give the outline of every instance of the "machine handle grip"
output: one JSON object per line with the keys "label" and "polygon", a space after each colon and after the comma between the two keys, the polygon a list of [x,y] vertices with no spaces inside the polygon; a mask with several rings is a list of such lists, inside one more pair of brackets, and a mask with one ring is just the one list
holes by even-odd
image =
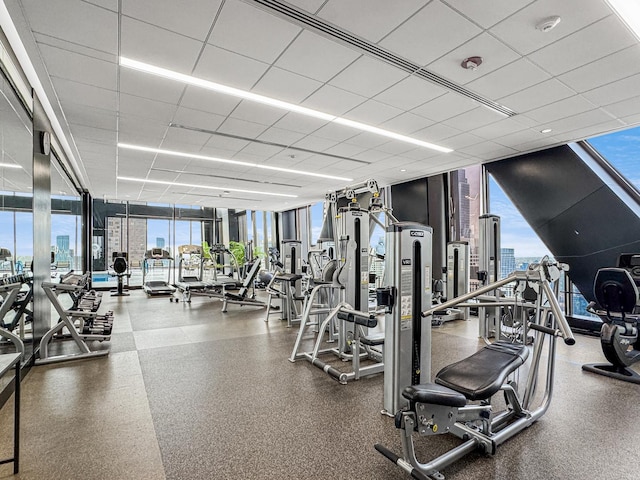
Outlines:
{"label": "machine handle grip", "polygon": [[[528,328],[550,335],[555,336],[563,336],[561,330],[557,329],[554,329],[544,326],[533,323],[529,323]],[[567,345],[575,345],[575,338],[571,337],[566,338],[562,337]]]}

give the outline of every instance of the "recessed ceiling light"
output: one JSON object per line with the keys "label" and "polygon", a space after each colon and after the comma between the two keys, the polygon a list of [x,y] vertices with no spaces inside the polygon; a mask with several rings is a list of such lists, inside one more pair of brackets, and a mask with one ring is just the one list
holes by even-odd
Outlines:
{"label": "recessed ceiling light", "polygon": [[639,41],[640,39],[640,4],[635,0],[607,0],[607,2],[614,11],[633,33]]}
{"label": "recessed ceiling light", "polygon": [[256,194],[260,195],[275,196],[293,198],[297,198],[297,195],[286,194],[269,192],[240,189],[217,187],[205,185],[188,184],[186,183],[155,180],[139,178],[119,176],[116,178],[121,181],[124,181],[140,183],[146,183],[185,187],[215,190],[231,191],[236,192]]}
{"label": "recessed ceiling light", "polygon": [[547,128],[542,130],[539,132],[545,134],[548,133],[549,133],[553,130],[549,128]]}
{"label": "recessed ceiling light", "polygon": [[400,169],[400,172],[406,172],[406,169]]}
{"label": "recessed ceiling light", "polygon": [[297,105],[221,84],[173,71],[120,56],[120,62],[121,66],[192,85],[251,101],[272,106],[278,108],[350,127],[405,142],[446,153],[453,151],[452,149],[365,124]]}
{"label": "recessed ceiling light", "polygon": [[286,168],[260,164],[220,158],[190,153],[156,148],[122,143],[118,143],[119,148],[134,150],[179,157],[196,159],[247,167],[291,173],[300,175],[317,177],[350,182],[354,179],[349,178],[311,172]]}
{"label": "recessed ceiling light", "polygon": [[22,169],[22,167],[20,165],[7,163],[0,163],[0,167],[6,168],[17,169]]}

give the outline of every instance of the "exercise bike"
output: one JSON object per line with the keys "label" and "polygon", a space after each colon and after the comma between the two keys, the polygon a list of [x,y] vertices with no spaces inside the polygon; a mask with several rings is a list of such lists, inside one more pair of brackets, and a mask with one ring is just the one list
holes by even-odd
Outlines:
{"label": "exercise bike", "polygon": [[[555,369],[556,338],[561,337],[568,346],[575,343],[574,337],[557,301],[558,283],[562,271],[568,268],[545,258],[538,264],[531,264],[527,270],[513,272],[509,277],[434,307],[422,313],[423,317],[428,317],[438,310],[454,307],[485,306],[482,302],[464,303],[514,281],[517,296],[510,300],[500,298],[498,302],[489,302],[486,306],[517,306],[523,315],[523,340],[534,334],[533,346],[528,346],[527,341],[516,342],[500,340],[488,345],[469,357],[443,368],[436,374],[435,383],[407,386],[401,393],[409,405],[395,413],[395,425],[400,431],[403,453],[402,458],[380,444],[375,445],[375,449],[416,479],[444,479],[441,470],[476,449],[490,455],[495,454],[497,447],[531,425],[544,415],[551,402]],[[414,437],[433,436],[448,433],[463,439],[462,443],[435,459],[426,463],[419,462],[414,447]],[[505,408],[498,413],[492,397],[501,392],[504,397]],[[525,364],[529,367],[524,384],[517,384],[519,368]],[[544,357],[546,357],[546,381],[542,382],[537,378]],[[536,298],[525,299],[521,292],[532,289],[537,292]],[[535,395],[538,384],[545,384],[545,395]],[[547,355],[542,355],[546,343]]]}
{"label": "exercise bike", "polygon": [[[640,374],[628,368],[640,360],[640,337],[638,331],[638,324],[640,320],[639,295],[637,285],[633,275],[625,268],[606,268],[598,270],[594,283],[594,294],[597,304],[604,310],[594,309],[595,305],[591,304],[589,310],[598,315],[603,321],[600,336],[602,350],[609,364],[587,364],[582,366],[583,370],[628,382],[640,384]],[[635,256],[640,264],[640,254]],[[632,272],[640,274],[640,272],[632,270]],[[634,266],[637,270],[640,265]]]}

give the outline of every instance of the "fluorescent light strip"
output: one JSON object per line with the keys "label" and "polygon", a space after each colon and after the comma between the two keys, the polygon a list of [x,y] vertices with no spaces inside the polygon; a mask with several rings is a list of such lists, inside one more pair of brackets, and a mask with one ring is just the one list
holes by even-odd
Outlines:
{"label": "fluorescent light strip", "polygon": [[640,42],[640,3],[636,0],[607,0],[607,2],[614,11],[634,34]]}
{"label": "fluorescent light strip", "polygon": [[119,148],[173,156],[196,159],[215,162],[261,169],[278,171],[322,178],[351,182],[352,178],[343,177],[304,171],[260,164],[233,160],[188,153],[142,146],[123,143],[118,143]]}
{"label": "fluorescent light strip", "polygon": [[290,103],[242,90],[159,67],[120,56],[120,66],[137,70],[210,90],[278,108],[350,127],[408,143],[446,153],[452,152],[452,149],[389,131],[365,124]]}
{"label": "fluorescent light strip", "polygon": [[4,163],[0,163],[0,167],[6,168],[17,169],[21,169],[23,168],[19,165],[15,164]]}
{"label": "fluorescent light strip", "polygon": [[117,180],[139,183],[147,183],[174,186],[179,186],[193,188],[198,188],[212,190],[230,191],[237,192],[280,197],[297,198],[297,195],[275,193],[258,191],[231,188],[227,187],[217,187],[200,185],[166,181],[155,180],[136,178],[132,177],[118,176]]}

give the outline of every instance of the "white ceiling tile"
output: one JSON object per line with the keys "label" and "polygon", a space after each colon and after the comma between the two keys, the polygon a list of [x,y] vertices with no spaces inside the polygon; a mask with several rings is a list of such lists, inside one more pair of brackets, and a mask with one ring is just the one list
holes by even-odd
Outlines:
{"label": "white ceiling tile", "polygon": [[338,144],[336,141],[324,138],[309,135],[292,145],[293,147],[297,147],[311,150],[321,152],[334,146]]}
{"label": "white ceiling tile", "polygon": [[186,91],[180,103],[180,106],[213,114],[220,115],[225,117],[231,113],[241,101],[236,97],[229,96],[192,86],[188,86]]}
{"label": "white ceiling tile", "polygon": [[316,13],[319,8],[327,1],[325,0],[290,0],[287,2],[307,12],[312,13]]}
{"label": "white ceiling tile", "polygon": [[425,4],[424,0],[405,0],[401,2],[390,2],[386,0],[351,0],[347,2],[340,0],[329,0],[318,13],[319,17],[323,18],[343,29],[375,43],[408,18]]}
{"label": "white ceiling tile", "polygon": [[388,138],[366,132],[362,132],[350,138],[345,142],[354,145],[369,148],[374,148],[388,142],[389,140]]}
{"label": "white ceiling tile", "polygon": [[384,122],[401,114],[402,110],[393,107],[374,100],[369,100],[348,111],[344,116],[349,119],[361,122],[370,125],[376,126]]}
{"label": "white ceiling tile", "polygon": [[[556,0],[538,0],[490,29],[492,33],[516,50],[523,54],[528,54],[571,34],[598,20],[612,14],[602,0],[564,0],[560,3]],[[544,33],[534,27],[544,20],[555,15],[562,17],[559,25],[551,31]]]}
{"label": "white ceiling tile", "polygon": [[464,112],[469,111],[478,107],[478,103],[464,96],[451,92],[447,93],[413,109],[412,113],[418,114],[434,121],[441,121],[452,117]]}
{"label": "white ceiling tile", "polygon": [[615,81],[623,79],[632,75],[640,73],[640,45],[635,45],[578,68],[559,76],[559,80],[565,83],[578,92],[584,92]]}
{"label": "white ceiling tile", "polygon": [[117,89],[117,64],[113,62],[109,62],[89,56],[76,53],[63,49],[49,46],[41,43],[39,47],[48,70],[50,76],[58,77],[113,90]]}
{"label": "white ceiling tile", "polygon": [[188,74],[192,71],[201,48],[201,42],[128,17],[123,17],[121,29],[121,55],[129,58],[172,70]]}
{"label": "white ceiling tile", "polygon": [[307,107],[318,110],[322,112],[338,116],[342,115],[356,106],[366,101],[366,97],[354,94],[330,85],[325,85],[308,97],[302,104]]}
{"label": "white ceiling tile", "polygon": [[[263,160],[268,159],[284,151],[283,147],[276,146],[263,144],[255,142],[246,146],[242,151],[243,154],[248,154],[255,155],[259,157]],[[274,164],[274,162],[269,162],[269,164]]]}
{"label": "white ceiling tile", "polygon": [[102,109],[115,111],[117,103],[117,94],[115,91],[59,78],[51,78],[57,94],[63,105],[67,101],[74,102],[91,107],[102,108]]}
{"label": "white ceiling tile", "polygon": [[511,95],[506,96],[499,99],[499,103],[519,113],[523,113],[574,95],[575,93],[572,89],[555,79],[550,79]]}
{"label": "white ceiling tile", "polygon": [[528,129],[512,133],[499,137],[494,138],[493,141],[501,145],[515,148],[518,145],[529,142],[536,141],[543,139],[549,138],[550,136],[542,134],[538,131]]}
{"label": "white ceiling tile", "polygon": [[527,116],[535,120],[540,123],[545,123],[594,109],[597,106],[590,102],[580,95],[576,95],[562,100],[560,100],[540,108],[527,112]]}
{"label": "white ceiling tile", "polygon": [[323,85],[322,83],[300,75],[275,67],[271,67],[260,79],[253,89],[253,92],[268,96],[276,99],[290,102],[299,103]]}
{"label": "white ceiling tile", "polygon": [[573,126],[579,126],[579,129],[564,131],[559,130],[559,131],[557,136],[563,140],[563,143],[587,139],[590,137],[601,135],[625,128],[627,127],[624,122],[620,120],[610,120],[598,123],[598,119],[604,119],[605,117],[598,117],[594,116],[579,123]]}
{"label": "white ceiling tile", "polygon": [[481,106],[474,109],[442,122],[448,125],[464,131],[467,131],[479,128],[501,120],[505,119],[505,116],[483,106]]}
{"label": "white ceiling tile", "polygon": [[[578,129],[586,129],[591,126],[613,121],[610,115],[600,109],[596,109],[585,112],[541,125],[541,128],[548,128],[552,129],[554,135],[558,135],[567,132],[572,132]],[[617,126],[622,126],[619,122]],[[580,135],[581,138],[586,135]]]}
{"label": "white ceiling tile", "polygon": [[265,72],[269,65],[207,44],[194,71],[194,76],[226,85],[248,90],[252,88],[258,80]]}
{"label": "white ceiling tile", "polygon": [[79,0],[50,0],[44,9],[41,0],[22,0],[21,4],[24,9],[32,30],[74,43],[84,45],[96,50],[116,55],[118,51],[118,18],[116,13]]}
{"label": "white ceiling tile", "polygon": [[249,144],[249,141],[218,135],[213,135],[207,144],[202,150],[202,154],[212,156],[219,156],[225,158],[230,158],[235,152],[240,150]]}
{"label": "white ceiling tile", "polygon": [[38,45],[46,45],[55,48],[65,50],[98,59],[104,61],[116,64],[118,60],[117,54],[113,53],[100,51],[83,45],[70,42],[66,40],[35,32],[32,33]]}
{"label": "white ceiling tile", "polygon": [[242,101],[231,114],[232,118],[240,119],[265,125],[271,125],[284,116],[288,111],[270,106],[247,101]]}
{"label": "white ceiling tile", "polygon": [[551,76],[525,58],[523,58],[469,83],[466,87],[490,99],[496,99],[519,91],[549,79]]}
{"label": "white ceiling tile", "polygon": [[83,0],[89,3],[117,12],[118,10],[118,0]]}
{"label": "white ceiling tile", "polygon": [[554,75],[558,75],[615,52],[635,44],[636,40],[633,35],[623,24],[617,16],[612,15],[590,26],[529,55],[531,60]]}
{"label": "white ceiling tile", "polygon": [[437,142],[461,133],[461,130],[450,126],[443,123],[437,123],[419,131],[413,133],[412,137],[429,142]]}
{"label": "white ceiling tile", "polygon": [[413,150],[413,146],[409,144],[402,142],[395,142],[391,141],[393,142],[388,142],[375,147],[376,150],[387,153],[391,155],[400,155],[410,150]]}
{"label": "white ceiling tile", "polygon": [[315,118],[292,113],[289,113],[273,125],[279,128],[305,134],[311,133],[320,128],[329,122]]}
{"label": "white ceiling tile", "polygon": [[124,68],[120,68],[120,92],[169,103],[177,103],[186,87],[184,84],[161,77],[150,75],[137,71]]}
{"label": "white ceiling tile", "polygon": [[[211,137],[211,134],[189,130],[176,128],[169,128],[162,143],[162,148],[180,151],[197,152],[206,145]],[[188,147],[188,150],[184,149],[184,146]]]}
{"label": "white ceiling tile", "polygon": [[473,134],[469,133],[462,133],[446,139],[446,146],[455,150],[456,151],[469,146],[484,142],[485,139]]}
{"label": "white ceiling tile", "polygon": [[277,61],[275,65],[295,73],[306,76],[319,81],[326,82],[335,75],[358,58],[361,54],[344,46],[308,31],[304,30],[288,48]]}
{"label": "white ceiling tile", "polygon": [[173,118],[173,122],[177,124],[190,127],[194,127],[211,131],[215,131],[219,127],[226,117],[224,116],[179,106]]}
{"label": "white ceiling tile", "polygon": [[470,2],[467,0],[445,0],[446,3],[484,28],[488,28],[507,17],[513,14],[513,13],[531,3],[534,0],[493,0],[490,2]]}
{"label": "white ceiling tile", "polygon": [[522,124],[517,116],[507,118],[473,130],[470,132],[484,139],[491,139],[527,129],[527,126]]}
{"label": "white ceiling tile", "polygon": [[394,132],[407,135],[419,130],[423,129],[434,123],[434,122],[424,117],[408,112],[399,115],[381,124],[380,127]]}
{"label": "white ceiling tile", "polygon": [[236,0],[225,2],[208,42],[219,47],[269,63],[272,63],[301,31],[300,27],[294,24],[244,2]]}
{"label": "white ceiling tile", "polygon": [[416,77],[410,76],[382,92],[375,97],[376,100],[404,110],[409,110],[446,93],[447,90],[435,84]]}
{"label": "white ceiling tile", "polygon": [[190,0],[186,2],[178,2],[171,0],[123,0],[122,9],[123,14],[199,40],[204,40],[212,24],[222,0]]}
{"label": "white ceiling tile", "polygon": [[342,89],[362,95],[367,97],[371,97],[392,86],[408,76],[406,73],[379,60],[366,56],[362,56],[333,78],[329,83]]}
{"label": "white ceiling tile", "polygon": [[64,111],[67,118],[72,120],[76,124],[98,127],[99,128],[115,129],[116,123],[116,112],[83,105],[73,102],[65,102],[64,107]]}
{"label": "white ceiling tile", "polygon": [[318,129],[313,132],[313,135],[319,137],[342,142],[358,134],[359,131],[353,129],[349,127],[330,122]]}
{"label": "white ceiling tile", "polygon": [[640,82],[640,74],[632,76],[583,93],[585,98],[598,105],[602,105],[614,103],[625,99],[632,98],[638,95]]}
{"label": "white ceiling tile", "polygon": [[168,125],[172,119],[177,107],[173,104],[162,102],[152,100],[127,94],[120,94],[120,111],[124,114],[128,114],[151,119],[158,122]]}
{"label": "white ceiling tile", "polygon": [[629,126],[635,125],[639,125],[640,123],[640,113],[636,114],[634,114],[623,118],[622,120]]}
{"label": "white ceiling tile", "polygon": [[[324,151],[324,153],[329,154],[347,157],[352,157],[364,151],[367,147],[363,147],[342,142],[344,143],[339,144]],[[343,167],[352,165],[348,162],[343,162],[339,164]]]}
{"label": "white ceiling tile", "polygon": [[482,32],[481,29],[438,0],[433,0],[399,27],[378,43],[395,53],[421,65],[425,65],[456,48]]}
{"label": "white ceiling tile", "polygon": [[260,124],[232,118],[227,118],[218,129],[219,132],[226,133],[251,138],[256,138],[267,129],[267,126]]}
{"label": "white ceiling tile", "polygon": [[115,129],[102,129],[88,126],[71,124],[70,126],[74,137],[85,140],[109,145],[111,144],[115,144],[116,138],[116,133]]}
{"label": "white ceiling tile", "polygon": [[275,127],[271,127],[260,135],[257,139],[264,141],[277,143],[286,145],[290,145],[298,141],[303,138],[306,134],[291,131],[280,128]]}
{"label": "white ceiling tile", "polygon": [[626,117],[640,113],[640,96],[628,99],[615,103],[606,106],[604,109],[605,110],[614,116],[619,118]]}
{"label": "white ceiling tile", "polygon": [[[145,119],[136,115],[120,115],[119,122],[119,141],[126,143],[143,143],[148,146],[150,139],[154,147],[158,146],[168,128],[166,124]],[[128,140],[124,141],[124,135],[130,136],[134,137],[135,141]]]}
{"label": "white ceiling tile", "polygon": [[[455,82],[462,85],[466,84],[499,68],[520,58],[521,56],[491,35],[485,32],[472,39],[434,62],[430,63],[427,67],[428,70]],[[466,69],[461,66],[462,60],[472,56],[479,56],[483,58],[483,62],[477,70]]]}

